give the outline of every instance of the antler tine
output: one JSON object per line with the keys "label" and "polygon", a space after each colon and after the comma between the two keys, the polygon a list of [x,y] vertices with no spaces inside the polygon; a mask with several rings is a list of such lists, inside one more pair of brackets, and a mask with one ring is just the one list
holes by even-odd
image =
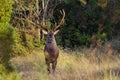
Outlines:
{"label": "antler tine", "polygon": [[49,31],[49,30],[46,25],[38,24],[42,27],[41,28],[47,31]]}
{"label": "antler tine", "polygon": [[43,26],[41,26],[41,28],[47,31],[49,31],[47,27]]}
{"label": "antler tine", "polygon": [[62,9],[62,12],[60,9],[60,13],[64,15],[63,16],[60,22],[55,28],[54,30],[58,30],[59,27],[64,23],[65,13],[64,9]]}

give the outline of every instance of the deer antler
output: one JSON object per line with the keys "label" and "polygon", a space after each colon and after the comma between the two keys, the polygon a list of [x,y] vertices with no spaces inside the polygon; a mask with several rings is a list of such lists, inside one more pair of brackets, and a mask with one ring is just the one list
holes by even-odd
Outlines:
{"label": "deer antler", "polygon": [[41,28],[48,32],[50,30],[45,26],[41,26]]}
{"label": "deer antler", "polygon": [[48,32],[49,30],[46,25],[42,25],[41,23],[37,25],[39,26],[44,30]]}
{"label": "deer antler", "polygon": [[62,12],[60,9],[60,13],[64,15],[63,16],[59,24],[55,27],[54,31],[58,30],[60,26],[64,23],[65,13],[65,12],[62,8]]}

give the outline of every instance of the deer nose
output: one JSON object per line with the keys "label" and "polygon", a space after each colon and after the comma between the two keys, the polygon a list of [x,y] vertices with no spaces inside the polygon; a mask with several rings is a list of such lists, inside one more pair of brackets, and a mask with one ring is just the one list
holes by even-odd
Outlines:
{"label": "deer nose", "polygon": [[49,43],[53,42],[53,38],[52,37],[50,38],[49,36],[48,40],[48,44]]}

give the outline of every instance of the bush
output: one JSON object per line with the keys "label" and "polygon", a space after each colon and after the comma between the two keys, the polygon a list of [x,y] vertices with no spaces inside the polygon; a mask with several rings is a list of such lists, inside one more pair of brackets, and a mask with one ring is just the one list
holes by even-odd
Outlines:
{"label": "bush", "polygon": [[12,45],[12,49],[13,51],[11,55],[12,56],[13,56],[16,57],[14,56],[26,55],[28,54],[28,50],[27,49],[24,45],[24,44],[21,39],[20,36],[21,36],[17,28],[15,28],[14,35],[14,44]]}
{"label": "bush", "polygon": [[12,27],[12,26],[7,23],[0,23],[0,45],[1,43],[0,48],[0,55],[1,61],[0,62],[8,62],[10,57],[10,53],[12,52],[12,45],[14,41],[13,35],[13,31],[14,31]]}
{"label": "bush", "polygon": [[1,63],[7,64],[9,60],[11,51],[12,51],[12,48],[11,48],[14,41],[13,37],[13,33],[14,29],[13,28],[9,23],[11,15],[12,10],[12,6],[13,2],[12,0],[0,0],[0,63],[3,62]]}
{"label": "bush", "polygon": [[4,65],[0,64],[0,80],[21,80],[20,76],[15,72],[7,73],[9,72],[5,69]]}

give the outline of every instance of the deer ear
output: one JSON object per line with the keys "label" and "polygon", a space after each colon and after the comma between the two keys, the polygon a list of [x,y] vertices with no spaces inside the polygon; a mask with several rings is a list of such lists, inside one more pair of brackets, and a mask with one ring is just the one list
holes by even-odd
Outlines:
{"label": "deer ear", "polygon": [[46,26],[41,26],[42,30],[42,32],[46,35],[47,35],[49,30],[48,29]]}
{"label": "deer ear", "polygon": [[56,35],[59,31],[60,30],[56,30],[55,32],[54,30],[54,35]]}
{"label": "deer ear", "polygon": [[41,31],[46,35],[48,34],[48,31],[44,30]]}

